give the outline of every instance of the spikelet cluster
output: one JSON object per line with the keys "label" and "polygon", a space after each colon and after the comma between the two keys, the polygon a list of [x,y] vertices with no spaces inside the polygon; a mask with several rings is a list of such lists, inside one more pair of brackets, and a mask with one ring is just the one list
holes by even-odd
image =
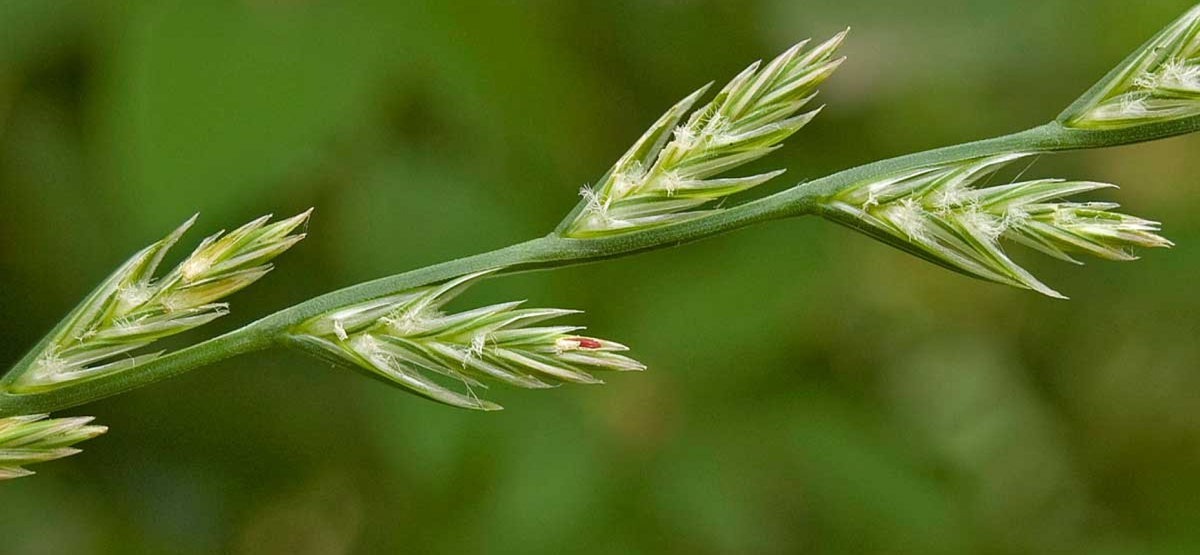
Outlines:
{"label": "spikelet cluster", "polygon": [[1052,297],[1064,298],[1012,260],[1002,247],[1001,240],[1010,240],[1064,261],[1079,263],[1072,254],[1088,254],[1105,259],[1122,261],[1137,259],[1130,251],[1135,247],[1170,247],[1172,243],[1159,235],[1160,223],[1114,212],[1120,205],[1103,202],[1068,202],[1060,199],[1082,193],[1116,186],[1102,183],[1058,180],[1035,180],[988,187],[981,183],[1003,165],[1028,154],[1011,154],[923,168],[850,186],[822,203],[825,217],[864,232],[894,246],[948,268],[989,281],[1034,290]]}
{"label": "spikelet cluster", "polygon": [[522,302],[509,302],[457,313],[443,313],[441,307],[488,272],[466,275],[439,285],[407,291],[365,303],[339,309],[313,319],[294,330],[293,343],[329,361],[351,367],[416,394],[457,407],[480,410],[499,410],[501,406],[478,397],[479,390],[488,388],[484,380],[530,389],[550,388],[560,383],[595,384],[602,383],[589,372],[598,370],[641,371],[645,366],[619,353],[629,349],[621,344],[579,334],[584,328],[576,326],[536,326],[547,320],[578,313],[574,310],[521,308]]}
{"label": "spikelet cluster", "polygon": [[83,417],[48,419],[48,415],[28,415],[0,419],[0,481],[35,474],[23,466],[64,458],[81,452],[71,446],[83,441],[106,433],[108,427],[91,425],[92,417]]}
{"label": "spikelet cluster", "polygon": [[254,283],[272,269],[270,261],[303,239],[304,235],[291,233],[307,221],[310,211],[269,225],[270,216],[264,216],[227,234],[221,232],[204,239],[191,255],[161,277],[154,276],[167,252],[193,224],[197,218],[191,218],[169,235],[133,256],[112,275],[71,314],[34,363],[22,374],[5,378],[8,391],[16,393],[38,392],[131,369],[161,356],[162,352],[143,352],[156,341],[204,325],[228,313],[228,305],[218,301]]}
{"label": "spikelet cluster", "polygon": [[815,96],[815,89],[844,61],[833,57],[846,36],[845,32],[814,48],[805,51],[806,42],[796,45],[766,65],[756,62],[732,80],[710,103],[692,113],[685,123],[679,124],[709,87],[705,86],[667,111],[633,146],[595,186],[580,190],[586,205],[561,232],[568,237],[593,237],[676,223],[710,212],[715,208],[701,209],[723,198],[767,182],[783,172],[779,171],[745,177],[723,178],[716,177],[774,151],[787,138],[811,121],[821,109],[800,113]]}
{"label": "spikelet cluster", "polygon": [[1115,72],[1083,102],[1062,118],[1067,126],[1082,128],[1107,129],[1128,127],[1148,123],[1167,121],[1200,115],[1200,5],[1191,10],[1158,35],[1155,39]]}

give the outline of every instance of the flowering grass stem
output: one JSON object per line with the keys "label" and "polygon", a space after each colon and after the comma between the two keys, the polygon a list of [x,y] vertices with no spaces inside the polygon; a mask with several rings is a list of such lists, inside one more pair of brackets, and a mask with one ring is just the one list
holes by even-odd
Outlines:
{"label": "flowering grass stem", "polygon": [[[820,215],[829,210],[821,201],[864,179],[965,159],[1028,152],[1053,152],[1110,147],[1154,140],[1200,131],[1200,116],[1128,130],[1104,130],[1086,131],[1071,129],[1054,122],[1016,134],[899,157],[854,168],[753,201],[673,225],[637,230],[621,235],[582,239],[566,238],[554,234],[501,249],[467,257],[344,288],[290,307],[230,333],[161,356],[138,367],[137,372],[125,372],[45,392],[28,394],[0,393],[0,417],[60,410],[112,396],[242,354],[294,342],[288,331],[305,321],[337,308],[487,270],[503,274],[565,267],[682,245],[759,223],[804,215]],[[33,363],[29,354],[15,368]]]}
{"label": "flowering grass stem", "polygon": [[[1030,155],[1128,145],[1200,131],[1200,94],[1192,95],[1194,54],[1200,49],[1200,7],[1196,7],[1151,40],[1054,121],[1019,133],[893,158],[850,169],[741,204],[708,204],[778,177],[779,171],[747,177],[722,177],[724,173],[772,151],[817,113],[801,113],[819,84],[843,62],[834,55],[844,33],[806,52],[800,44],[765,65],[753,64],[689,117],[686,112],[703,96],[699,91],[672,108],[622,157],[551,234],[516,245],[355,285],[299,303],[234,331],[171,353],[156,353],[97,372],[89,363],[133,352],[159,337],[195,327],[225,313],[225,305],[214,302],[266,274],[267,262],[300,240],[289,233],[307,219],[307,214],[270,226],[260,219],[223,238],[208,239],[181,266],[158,280],[151,277],[163,251],[178,239],[178,232],[138,254],[52,331],[0,381],[0,418],[52,412],[105,398],[238,355],[275,346],[295,347],[447,404],[485,410],[498,408],[473,393],[482,378],[532,388],[559,382],[596,382],[583,368],[641,370],[617,343],[577,335],[575,326],[526,327],[536,321],[573,312],[555,309],[524,309],[511,302],[447,315],[439,307],[460,289],[481,278],[588,263],[681,245],[767,221],[810,215],[831,219],[946,267],[979,278],[1061,296],[1009,260],[997,241],[1004,237],[1066,261],[1081,252],[1112,259],[1131,259],[1126,248],[1169,246],[1154,222],[1112,212],[1113,203],[1067,202],[1063,197],[1107,186],[1084,181],[1036,180],[995,187],[978,186],[979,177],[1005,162]],[[1169,102],[1171,108],[1112,118],[1115,99],[1132,94]],[[468,391],[452,391],[429,379],[430,373],[461,382]],[[131,326],[145,332],[134,341],[124,336]],[[216,289],[196,288],[211,281]]]}

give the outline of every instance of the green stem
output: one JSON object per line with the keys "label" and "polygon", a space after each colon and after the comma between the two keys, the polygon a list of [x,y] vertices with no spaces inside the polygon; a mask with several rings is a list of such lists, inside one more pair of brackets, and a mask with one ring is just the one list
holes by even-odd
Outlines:
{"label": "green stem", "polygon": [[[242,328],[164,356],[133,370],[43,392],[19,395],[0,392],[0,417],[55,411],[102,399],[187,372],[237,355],[260,350],[285,342],[292,327],[333,309],[484,270],[499,269],[506,273],[557,268],[597,261],[689,243],[762,222],[820,212],[818,201],[855,183],[919,167],[974,158],[1022,152],[1038,153],[1108,147],[1161,139],[1200,130],[1200,117],[1119,130],[1091,131],[1071,129],[1054,122],[1016,134],[913,154],[850,169],[747,203],[678,224],[601,238],[573,239],[551,235],[512,246],[348,287],[287,308]],[[24,359],[18,366],[31,363]]]}

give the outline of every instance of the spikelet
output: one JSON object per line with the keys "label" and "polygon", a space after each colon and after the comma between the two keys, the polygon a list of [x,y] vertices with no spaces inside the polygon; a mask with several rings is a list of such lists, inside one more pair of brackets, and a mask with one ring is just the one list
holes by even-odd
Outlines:
{"label": "spikelet", "polygon": [[1013,261],[1001,246],[1001,238],[1017,242],[1064,261],[1079,263],[1071,254],[1088,254],[1105,259],[1122,261],[1137,259],[1129,250],[1134,247],[1169,247],[1173,244],[1159,235],[1161,224],[1112,211],[1120,206],[1112,203],[1060,201],[1067,196],[1116,186],[1102,183],[1055,180],[1036,180],[997,186],[979,186],[982,181],[1004,165],[1028,154],[1010,154],[916,169],[904,173],[858,183],[823,201],[824,216],[866,233],[889,244],[943,266],[985,280],[1033,290],[1055,298],[1065,298]]}
{"label": "spikelet", "polygon": [[1186,118],[1200,115],[1200,6],[1197,6],[1175,21],[1066,111],[1059,119],[1065,126],[1086,129],[1119,129]]}
{"label": "spikelet", "polygon": [[804,50],[807,40],[792,47],[768,64],[755,63],[738,75],[708,104],[692,113],[685,123],[680,123],[694,104],[706,93],[707,85],[675,105],[652,126],[595,186],[581,189],[584,206],[560,232],[569,237],[595,237],[681,222],[717,210],[705,205],[759,185],[783,174],[782,170],[746,177],[718,178],[726,172],[767,155],[816,116],[820,109],[799,113],[815,97],[815,89],[839,67],[844,60],[833,57],[846,36],[845,31],[813,49]]}
{"label": "spikelet", "polygon": [[579,313],[573,310],[521,308],[522,302],[509,302],[457,313],[442,313],[441,307],[490,271],[463,276],[435,286],[420,288],[329,312],[304,323],[292,332],[293,343],[325,360],[355,368],[421,396],[453,406],[479,410],[500,410],[500,405],[479,398],[478,390],[488,388],[484,380],[530,389],[548,388],[560,383],[602,384],[590,371],[641,371],[645,366],[619,353],[629,349],[618,343],[581,335],[582,326],[535,326],[547,320]]}
{"label": "spikelet", "polygon": [[107,427],[91,425],[92,417],[81,417],[48,419],[48,415],[28,415],[0,419],[0,481],[35,474],[23,466],[59,459],[79,453],[79,449],[71,448],[75,444],[107,432]]}
{"label": "spikelet", "polygon": [[204,325],[228,313],[228,305],[218,301],[254,283],[272,269],[270,261],[303,239],[305,234],[291,234],[308,220],[311,210],[286,220],[269,224],[270,216],[259,218],[227,234],[218,233],[203,240],[191,255],[162,277],[156,277],[155,273],[168,251],[195,222],[196,216],[190,219],[165,238],[144,249],[126,262],[71,314],[34,363],[19,375],[6,377],[7,390],[14,393],[32,393],[128,370],[156,359],[162,352],[145,352],[155,341]]}

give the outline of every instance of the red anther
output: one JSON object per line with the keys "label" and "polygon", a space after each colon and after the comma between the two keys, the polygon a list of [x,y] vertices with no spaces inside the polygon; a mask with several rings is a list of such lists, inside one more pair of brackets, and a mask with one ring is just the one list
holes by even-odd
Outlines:
{"label": "red anther", "polygon": [[580,348],[589,349],[598,349],[602,347],[602,343],[592,338],[580,337],[571,337],[566,339],[570,341],[576,342]]}

